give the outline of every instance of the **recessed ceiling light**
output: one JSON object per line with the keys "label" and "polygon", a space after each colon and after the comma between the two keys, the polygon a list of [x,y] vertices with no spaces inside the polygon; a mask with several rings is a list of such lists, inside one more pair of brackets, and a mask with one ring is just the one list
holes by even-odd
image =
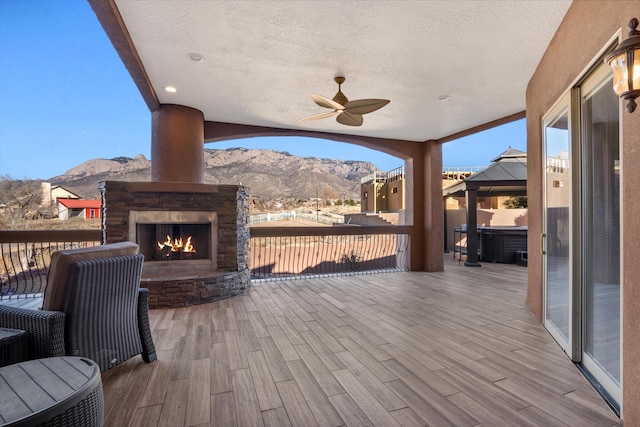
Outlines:
{"label": "recessed ceiling light", "polygon": [[166,86],[165,89],[165,91],[172,93],[178,92],[177,91],[177,89],[175,87],[171,86]]}
{"label": "recessed ceiling light", "polygon": [[450,99],[450,96],[448,95],[442,95],[437,98],[441,101],[445,101]]}
{"label": "recessed ceiling light", "polygon": [[189,59],[190,59],[195,62],[201,62],[204,58],[201,54],[195,53],[189,53],[188,55]]}

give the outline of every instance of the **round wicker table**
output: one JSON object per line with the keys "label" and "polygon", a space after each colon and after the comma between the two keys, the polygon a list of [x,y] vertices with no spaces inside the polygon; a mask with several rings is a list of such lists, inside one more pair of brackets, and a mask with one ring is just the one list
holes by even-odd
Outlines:
{"label": "round wicker table", "polygon": [[89,359],[78,357],[53,357],[18,363],[0,368],[0,426],[102,426],[104,419],[104,403],[100,371],[97,364]]}
{"label": "round wicker table", "polygon": [[24,343],[26,339],[27,332],[24,330],[4,328],[0,328],[0,367],[6,366],[23,360]]}

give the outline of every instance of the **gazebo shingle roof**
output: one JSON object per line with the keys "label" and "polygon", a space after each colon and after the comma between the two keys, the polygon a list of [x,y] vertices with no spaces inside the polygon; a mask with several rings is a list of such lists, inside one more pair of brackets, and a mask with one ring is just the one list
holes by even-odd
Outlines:
{"label": "gazebo shingle roof", "polygon": [[451,186],[444,189],[443,196],[463,196],[464,192],[470,189],[474,189],[478,191],[478,195],[488,196],[495,195],[519,195],[526,194],[527,168],[527,162],[526,153],[509,147],[510,148],[494,159],[492,164],[484,169]]}

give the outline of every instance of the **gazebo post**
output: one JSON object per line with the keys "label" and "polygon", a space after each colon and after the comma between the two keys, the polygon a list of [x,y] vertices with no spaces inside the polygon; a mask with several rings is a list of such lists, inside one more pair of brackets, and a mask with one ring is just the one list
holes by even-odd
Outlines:
{"label": "gazebo post", "polygon": [[447,231],[448,225],[447,212],[446,199],[447,198],[443,197],[443,210],[444,216],[443,220],[444,226],[444,253],[449,253],[448,246],[448,235]]}
{"label": "gazebo post", "polygon": [[480,267],[481,266],[478,262],[478,247],[477,224],[477,188],[470,188],[467,184],[467,188],[465,192],[466,203],[467,233],[467,259],[464,266]]}

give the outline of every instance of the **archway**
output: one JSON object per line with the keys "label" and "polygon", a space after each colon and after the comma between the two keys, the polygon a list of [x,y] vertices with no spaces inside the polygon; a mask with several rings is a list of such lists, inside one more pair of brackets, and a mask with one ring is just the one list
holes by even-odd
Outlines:
{"label": "archway", "polygon": [[385,153],[404,160],[406,180],[406,199],[405,211],[401,223],[412,226],[411,239],[411,269],[415,271],[443,271],[444,265],[441,243],[444,235],[443,218],[443,206],[441,180],[442,158],[441,144],[436,141],[418,142],[367,137],[343,134],[337,134],[291,129],[282,129],[214,122],[204,122],[204,142],[209,143],[244,138],[271,136],[293,136],[317,138],[358,145]]}

